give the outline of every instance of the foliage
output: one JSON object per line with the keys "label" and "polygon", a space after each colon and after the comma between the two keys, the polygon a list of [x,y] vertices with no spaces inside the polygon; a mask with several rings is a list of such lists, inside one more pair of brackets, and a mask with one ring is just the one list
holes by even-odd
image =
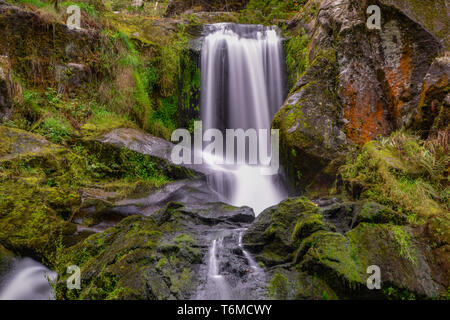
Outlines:
{"label": "foliage", "polygon": [[391,207],[398,212],[407,214],[413,220],[441,214],[450,208],[449,198],[448,171],[450,159],[448,153],[442,152],[441,148],[431,148],[429,143],[425,143],[415,136],[403,131],[393,133],[390,137],[367,143],[358,156],[350,156],[346,165],[342,167],[340,171],[343,179],[353,186],[358,185],[363,188],[362,197],[372,199],[377,202]]}
{"label": "foliage", "polygon": [[302,34],[294,36],[290,38],[286,45],[285,52],[286,50],[286,61],[288,76],[288,87],[292,88],[307,69],[309,65],[309,59],[308,48],[309,38],[306,32],[303,30]]}
{"label": "foliage", "polygon": [[72,129],[70,124],[66,123],[59,119],[54,117],[50,117],[45,119],[37,131],[41,134],[48,138],[52,142],[57,143],[61,143],[66,140],[70,139],[72,133]]}
{"label": "foliage", "polygon": [[243,11],[240,18],[241,22],[245,23],[262,24],[276,24],[276,20],[285,20],[291,18],[295,13],[299,11],[300,7],[304,5],[308,1],[304,0],[288,0],[284,1],[272,0],[250,0],[247,6]]}

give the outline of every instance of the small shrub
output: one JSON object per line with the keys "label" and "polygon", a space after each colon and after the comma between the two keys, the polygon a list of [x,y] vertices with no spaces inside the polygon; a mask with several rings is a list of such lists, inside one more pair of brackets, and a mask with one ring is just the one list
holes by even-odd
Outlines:
{"label": "small shrub", "polygon": [[71,138],[72,134],[72,128],[69,124],[62,121],[54,117],[49,117],[43,121],[38,130],[38,132],[47,138],[52,142],[57,143],[61,143]]}

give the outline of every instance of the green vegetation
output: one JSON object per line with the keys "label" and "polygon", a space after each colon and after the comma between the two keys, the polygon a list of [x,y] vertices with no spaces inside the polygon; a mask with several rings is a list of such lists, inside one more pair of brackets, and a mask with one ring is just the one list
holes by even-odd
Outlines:
{"label": "green vegetation", "polygon": [[305,0],[288,0],[284,1],[270,0],[250,0],[246,8],[242,12],[240,18],[241,22],[245,23],[262,24],[276,24],[278,20],[285,20],[290,18],[296,14],[299,10],[307,1]]}
{"label": "green vegetation", "polygon": [[309,65],[309,55],[308,48],[309,40],[308,36],[304,30],[301,35],[297,35],[290,38],[285,47],[286,55],[286,61],[288,76],[288,88],[293,88],[298,80],[304,73],[307,69]]}
{"label": "green vegetation", "polygon": [[450,208],[449,195],[450,191],[447,178],[450,159],[444,145],[434,141],[423,142],[418,138],[405,132],[400,131],[395,133],[390,137],[367,143],[363,148],[361,153],[355,157],[350,157],[347,164],[341,168],[341,172],[343,179],[348,182],[350,189],[358,185],[363,191],[361,197],[386,205],[398,212],[408,216],[411,222],[422,221],[427,217],[439,215],[445,212]]}

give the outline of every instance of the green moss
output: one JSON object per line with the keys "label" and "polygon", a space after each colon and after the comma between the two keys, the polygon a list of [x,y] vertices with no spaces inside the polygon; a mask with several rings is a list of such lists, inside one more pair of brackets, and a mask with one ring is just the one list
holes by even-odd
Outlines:
{"label": "green moss", "polygon": [[314,214],[305,214],[299,219],[294,228],[294,230],[291,236],[293,242],[299,244],[302,240],[306,238],[315,232],[322,230],[328,230],[324,222],[323,223],[323,218],[321,214],[316,213]]}
{"label": "green moss", "polygon": [[363,190],[362,197],[370,199],[390,207],[394,210],[409,217],[410,222],[419,222],[429,216],[442,214],[449,207],[445,195],[448,191],[448,187],[443,184],[443,176],[449,161],[448,156],[434,153],[417,138],[402,132],[395,133],[389,138],[384,138],[379,141],[370,142],[366,144],[356,159],[349,159],[348,164],[341,168],[341,173],[350,188],[360,185]]}
{"label": "green moss", "polygon": [[410,234],[404,230],[404,228],[397,226],[392,226],[391,229],[397,242],[400,256],[408,260],[415,265],[417,264],[417,255],[415,246],[413,242],[412,243],[412,238]]}
{"label": "green moss", "polygon": [[268,286],[268,294],[270,299],[275,300],[286,300],[288,296],[289,291],[288,286],[289,288],[289,283],[288,279],[284,274],[280,273],[275,273],[270,282]]}

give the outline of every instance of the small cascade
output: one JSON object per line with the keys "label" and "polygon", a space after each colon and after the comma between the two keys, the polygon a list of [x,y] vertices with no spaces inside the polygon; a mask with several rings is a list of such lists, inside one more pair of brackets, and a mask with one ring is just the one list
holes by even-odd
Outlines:
{"label": "small cascade", "polygon": [[3,280],[0,287],[0,300],[50,300],[54,299],[53,294],[53,290],[49,283],[56,280],[57,276],[55,272],[51,271],[43,265],[30,258],[23,258],[16,262],[12,270]]}

